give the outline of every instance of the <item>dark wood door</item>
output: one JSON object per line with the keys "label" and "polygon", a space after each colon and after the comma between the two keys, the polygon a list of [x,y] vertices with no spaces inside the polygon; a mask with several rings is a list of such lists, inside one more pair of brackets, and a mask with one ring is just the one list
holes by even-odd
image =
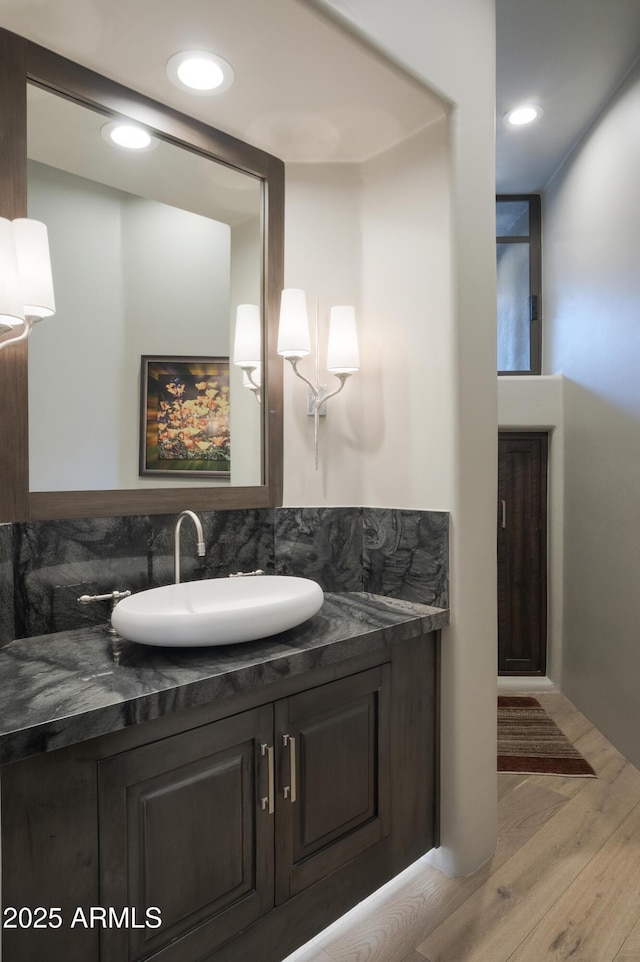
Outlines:
{"label": "dark wood door", "polygon": [[547,433],[499,433],[498,457],[498,672],[502,675],[544,674],[546,670],[547,482],[548,438]]}
{"label": "dark wood door", "polygon": [[[131,962],[151,956],[159,962],[194,962],[256,920],[273,906],[273,858],[274,820],[267,804],[263,809],[261,799],[268,796],[269,773],[261,754],[261,744],[272,746],[273,710],[269,705],[122,753],[99,763],[100,846],[100,905],[129,910],[128,923],[121,928],[114,925],[102,931],[101,958],[104,962]],[[161,916],[162,925],[149,924],[149,909],[157,908],[150,922]],[[130,921],[134,911],[136,926]]]}
{"label": "dark wood door", "polygon": [[276,704],[276,745],[280,745],[279,788],[276,810],[276,902],[280,904],[352,860],[389,834],[390,759],[389,754],[389,711],[390,665],[382,665],[295,695]]}

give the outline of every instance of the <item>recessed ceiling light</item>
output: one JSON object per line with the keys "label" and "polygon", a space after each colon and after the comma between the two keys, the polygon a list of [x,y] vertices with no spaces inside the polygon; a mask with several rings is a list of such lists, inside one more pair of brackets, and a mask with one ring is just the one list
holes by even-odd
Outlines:
{"label": "recessed ceiling light", "polygon": [[158,143],[146,130],[132,123],[124,121],[114,121],[103,126],[101,131],[102,135],[107,142],[118,147],[139,152],[151,150],[157,147]]}
{"label": "recessed ceiling light", "polygon": [[523,104],[515,107],[508,111],[504,117],[504,122],[510,126],[522,126],[527,125],[539,119],[543,112],[542,108],[536,104]]}
{"label": "recessed ceiling light", "polygon": [[204,95],[218,94],[226,90],[232,85],[234,78],[234,73],[229,63],[217,55],[206,51],[184,51],[171,57],[167,64],[167,72],[170,79],[175,85],[192,93]]}

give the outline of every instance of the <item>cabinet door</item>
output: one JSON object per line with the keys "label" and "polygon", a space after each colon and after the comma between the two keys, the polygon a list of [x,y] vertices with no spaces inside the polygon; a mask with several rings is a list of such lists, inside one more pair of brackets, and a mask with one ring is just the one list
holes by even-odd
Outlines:
{"label": "cabinet door", "polygon": [[385,837],[389,831],[389,665],[384,665],[306,691],[276,703],[276,744],[279,748],[278,799],[276,806],[276,903],[282,902],[339,868]]}
{"label": "cabinet door", "polygon": [[[266,760],[261,757],[261,745],[272,745],[273,713],[270,705],[146,745],[99,763],[100,844],[101,850],[100,887],[101,905],[114,908],[122,920],[123,908],[129,911],[121,928],[115,921],[102,931],[101,958],[105,962],[134,962],[151,957],[163,962],[188,962],[201,959],[206,953],[250,924],[273,906],[273,818],[266,803],[269,775]],[[163,923],[155,927],[158,913]]]}

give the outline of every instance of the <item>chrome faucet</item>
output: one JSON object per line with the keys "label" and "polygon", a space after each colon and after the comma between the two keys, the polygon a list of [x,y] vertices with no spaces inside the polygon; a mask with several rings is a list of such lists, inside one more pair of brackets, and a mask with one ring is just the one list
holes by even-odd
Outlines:
{"label": "chrome faucet", "polygon": [[198,538],[197,549],[197,553],[199,557],[205,556],[205,547],[203,529],[199,518],[192,510],[184,510],[179,515],[175,526],[174,537],[174,561],[175,583],[180,584],[180,531],[183,519],[187,516],[191,518],[195,526]]}

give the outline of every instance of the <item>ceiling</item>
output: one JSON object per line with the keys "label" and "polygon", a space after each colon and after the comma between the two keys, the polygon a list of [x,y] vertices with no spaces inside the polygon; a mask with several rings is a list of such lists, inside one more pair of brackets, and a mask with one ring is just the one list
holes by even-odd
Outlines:
{"label": "ceiling", "polygon": [[[342,31],[302,0],[147,0],[0,0],[0,26],[7,28],[149,96],[291,162],[358,162],[368,159],[443,116],[443,104],[425,88]],[[230,62],[235,72],[234,86],[219,96],[199,96],[176,88],[167,77],[165,65],[174,53],[190,49],[210,49]]]}
{"label": "ceiling", "polygon": [[[290,162],[350,162],[365,160],[442,116],[443,107],[436,97],[319,14],[307,0],[141,0],[0,0],[0,25],[10,29],[193,116],[263,148]],[[541,191],[629,70],[640,50],[640,0],[497,0],[497,181],[499,193]],[[220,97],[198,97],[175,88],[166,77],[165,64],[175,51],[196,47],[214,50],[232,63],[237,77],[232,88]],[[507,130],[501,119],[508,108],[520,100],[533,100],[545,108],[542,118],[530,128]],[[326,4],[349,14],[347,0],[325,0]]]}
{"label": "ceiling", "polygon": [[[496,110],[496,177],[498,193],[533,193],[541,191],[603,108],[640,54],[640,0],[496,0],[497,52]],[[544,108],[543,116],[528,128],[506,128],[501,119],[509,108],[520,102],[535,102]]]}
{"label": "ceiling", "polygon": [[261,183],[257,178],[222,164],[217,164],[196,152],[182,149],[171,142],[156,139],[151,149],[137,153],[114,147],[102,133],[108,120],[104,115],[30,84],[27,91],[27,139],[29,159],[135,196],[149,199],[225,223],[232,227],[251,221],[258,222],[262,206]]}

